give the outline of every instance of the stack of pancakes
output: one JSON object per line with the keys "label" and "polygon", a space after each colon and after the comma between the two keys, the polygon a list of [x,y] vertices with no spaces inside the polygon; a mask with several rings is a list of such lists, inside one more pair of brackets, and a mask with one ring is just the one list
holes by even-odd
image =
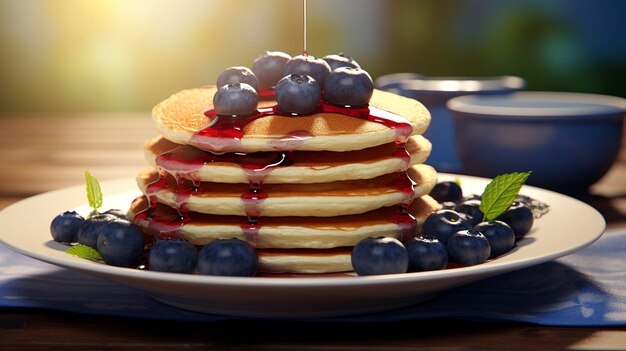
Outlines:
{"label": "stack of pancakes", "polygon": [[199,246],[216,239],[233,238],[245,240],[257,249],[260,272],[301,273],[323,273],[352,271],[350,256],[352,248],[362,239],[371,236],[387,236],[404,240],[416,234],[426,216],[439,208],[439,204],[427,195],[437,182],[437,174],[432,167],[422,164],[430,154],[432,144],[422,136],[430,121],[430,114],[420,102],[375,89],[369,109],[374,117],[356,117],[333,110],[302,116],[290,116],[271,112],[275,101],[260,101],[258,111],[267,111],[263,116],[240,118],[210,115],[215,86],[181,91],[160,103],[153,109],[153,118],[162,135],[146,143],[145,154],[151,168],[142,171],[137,178],[138,186],[145,195],[134,200],[129,211],[130,216],[146,233],[159,239],[179,237]]}

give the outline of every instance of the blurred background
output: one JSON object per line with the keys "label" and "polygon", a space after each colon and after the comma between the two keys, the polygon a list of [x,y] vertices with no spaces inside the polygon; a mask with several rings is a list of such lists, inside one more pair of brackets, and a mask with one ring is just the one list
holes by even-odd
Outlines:
{"label": "blurred background", "polygon": [[[302,53],[302,2],[298,0],[266,0],[262,1],[220,0],[0,0],[0,114],[105,111],[149,111],[154,104],[180,89],[213,83],[221,70],[234,65],[250,66],[255,58],[266,50],[281,50],[293,55]],[[626,96],[626,1],[616,0],[394,0],[308,0],[308,52],[315,56],[342,52],[353,57],[374,77],[397,72],[412,72],[433,76],[475,76],[516,75],[525,78],[528,90],[554,90],[587,92]]]}

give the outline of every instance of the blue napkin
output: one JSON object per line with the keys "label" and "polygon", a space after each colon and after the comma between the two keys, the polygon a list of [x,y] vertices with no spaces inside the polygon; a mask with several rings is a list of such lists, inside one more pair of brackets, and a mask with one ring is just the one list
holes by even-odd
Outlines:
{"label": "blue napkin", "polygon": [[[576,253],[548,263],[508,273],[450,290],[430,301],[399,310],[357,316],[327,319],[315,319],[316,321],[365,322],[395,321],[434,318],[477,319],[487,321],[512,321],[557,326],[626,326],[626,230],[608,231],[595,243]],[[44,263],[15,253],[0,244],[0,307],[41,308],[81,313],[164,320],[214,321],[238,318],[196,313],[182,310],[159,303],[140,291],[118,284]]]}

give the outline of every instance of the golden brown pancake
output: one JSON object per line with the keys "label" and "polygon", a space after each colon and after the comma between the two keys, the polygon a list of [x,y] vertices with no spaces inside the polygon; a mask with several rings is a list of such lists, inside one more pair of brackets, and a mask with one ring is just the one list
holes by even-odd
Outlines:
{"label": "golden brown pancake", "polygon": [[431,143],[421,135],[409,137],[404,146],[405,152],[395,143],[389,143],[366,149],[346,152],[312,151],[271,152],[247,154],[233,153],[218,155],[189,146],[176,144],[162,137],[156,137],[145,144],[145,154],[149,164],[175,176],[200,181],[231,183],[249,183],[255,176],[265,184],[297,183],[301,184],[312,183],[321,183],[354,179],[370,179],[386,174],[404,171],[410,166],[424,162],[429,155],[432,147]]}
{"label": "golden brown pancake", "polygon": [[161,175],[154,169],[146,169],[137,176],[138,186],[144,194],[170,206],[207,214],[246,216],[308,216],[327,217],[362,213],[383,207],[405,203],[409,204],[413,199],[429,193],[437,182],[437,173],[431,166],[419,164],[413,166],[406,172],[388,174],[371,179],[353,180],[311,184],[264,184],[261,191],[252,192],[249,184],[233,184],[206,182],[195,184],[191,181],[182,179],[178,180],[170,175]]}
{"label": "golden brown pancake", "polygon": [[425,195],[414,200],[409,207],[408,213],[415,218],[415,226],[407,233],[409,217],[401,213],[397,207],[387,207],[361,214],[331,217],[264,217],[257,223],[255,232],[249,231],[247,217],[211,215],[194,212],[188,212],[185,219],[181,219],[177,210],[166,205],[158,203],[155,207],[150,208],[147,199],[143,196],[134,200],[129,211],[129,216],[150,235],[164,239],[178,237],[197,245],[205,245],[213,240],[235,238],[248,241],[258,248],[268,248],[289,249],[294,248],[323,249],[347,246],[353,246],[362,239],[371,236],[384,236],[402,239],[415,235],[421,231],[421,225],[427,216],[441,207],[431,196]]}
{"label": "golden brown pancake", "polygon": [[290,249],[286,250],[276,249],[261,249],[257,250],[259,273],[284,273],[307,274],[316,274],[346,272],[353,271],[351,260],[351,247],[339,248],[326,250],[304,249]]}
{"label": "golden brown pancake", "polygon": [[[204,114],[212,108],[212,100],[216,90],[213,85],[201,88],[184,90],[171,96],[154,107],[152,115],[158,129],[165,138],[177,144],[193,145],[208,151],[221,152],[253,152],[282,150],[341,151],[358,150],[393,142],[408,136],[405,126],[390,126],[380,123],[336,113],[318,113],[311,115],[294,117],[290,116],[271,115],[256,119],[243,126],[243,137],[234,141],[227,138],[201,138],[197,134],[215,121]],[[382,110],[376,113],[388,118],[388,112],[408,123],[409,134],[423,134],[430,122],[430,112],[418,101],[387,92],[375,90],[370,103],[373,108]],[[259,108],[275,105],[274,101],[259,102]]]}

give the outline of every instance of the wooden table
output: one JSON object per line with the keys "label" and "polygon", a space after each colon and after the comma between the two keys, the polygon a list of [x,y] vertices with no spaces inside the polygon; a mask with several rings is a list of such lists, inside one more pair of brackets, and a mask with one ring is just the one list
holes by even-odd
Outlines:
{"label": "wooden table", "polygon": [[[43,350],[58,348],[65,350],[134,349],[178,349],[197,348],[254,350],[261,349],[387,350],[424,349],[443,350],[494,349],[498,350],[597,349],[626,349],[626,328],[577,328],[547,327],[510,323],[484,323],[449,320],[414,321],[379,324],[252,322],[233,321],[198,323],[150,321],[23,309],[0,309],[0,350],[24,349]],[[88,170],[100,180],[133,176],[147,165],[143,158],[142,146],[147,139],[157,135],[148,113],[133,114],[92,114],[45,116],[11,115],[0,118],[0,208],[34,194],[83,182],[83,170]],[[626,138],[619,159],[607,175],[591,189],[593,193],[582,198],[600,211],[607,220],[609,228],[626,227]]]}

